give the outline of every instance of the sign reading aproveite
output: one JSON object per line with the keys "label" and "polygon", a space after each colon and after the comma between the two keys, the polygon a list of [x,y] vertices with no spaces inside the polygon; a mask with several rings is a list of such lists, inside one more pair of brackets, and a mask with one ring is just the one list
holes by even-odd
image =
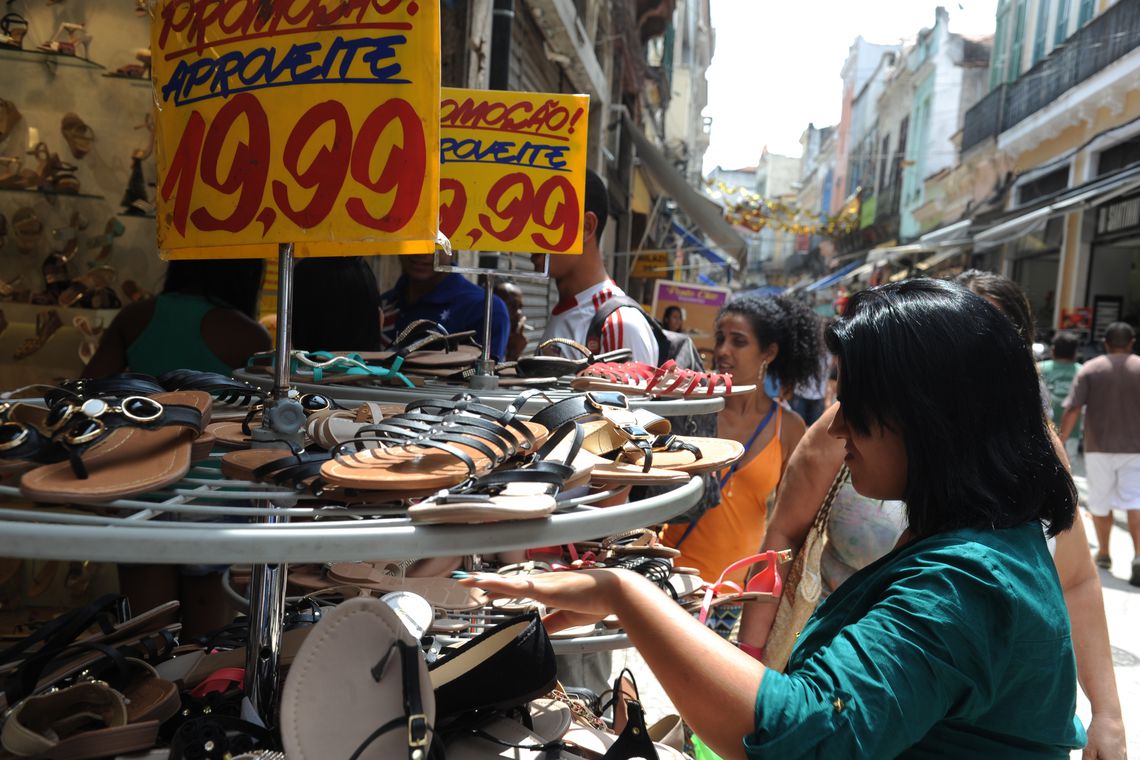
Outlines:
{"label": "sign reading aproveite", "polygon": [[292,0],[159,0],[152,36],[154,86],[158,100],[158,246],[178,258],[180,248],[185,256],[222,258],[275,252],[275,243],[297,242],[310,254],[425,252],[433,250],[438,218],[439,4],[422,0],[312,0],[301,4]]}
{"label": "sign reading aproveite", "polygon": [[552,253],[582,253],[582,223],[589,96],[443,88],[440,109],[440,228],[457,250]]}

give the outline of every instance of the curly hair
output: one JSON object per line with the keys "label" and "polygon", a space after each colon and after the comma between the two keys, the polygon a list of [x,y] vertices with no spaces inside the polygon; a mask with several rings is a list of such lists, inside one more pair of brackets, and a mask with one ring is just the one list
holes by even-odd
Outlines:
{"label": "curly hair", "polygon": [[803,302],[786,296],[767,297],[739,295],[732,298],[717,316],[717,322],[726,314],[738,314],[748,321],[762,350],[775,343],[779,346],[779,351],[767,371],[778,380],[783,387],[794,388],[816,378],[821,369],[820,358],[824,350],[821,321],[818,315]]}

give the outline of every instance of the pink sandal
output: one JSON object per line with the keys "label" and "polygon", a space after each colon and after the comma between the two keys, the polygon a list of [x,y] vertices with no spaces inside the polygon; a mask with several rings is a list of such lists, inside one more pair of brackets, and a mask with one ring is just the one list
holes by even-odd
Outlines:
{"label": "pink sandal", "polygon": [[[701,624],[705,623],[712,607],[754,600],[778,601],[782,592],[782,580],[776,569],[777,565],[791,561],[794,553],[787,549],[779,551],[771,550],[736,561],[726,567],[715,583],[706,586],[703,599],[700,605],[698,619]],[[734,571],[765,561],[765,566],[745,583],[743,588],[735,582],[725,580],[726,576]],[[730,593],[722,593],[725,589]]]}
{"label": "pink sandal", "polygon": [[571,384],[574,389],[579,391],[614,390],[630,393],[638,392],[647,396],[658,398],[687,398],[697,395],[727,397],[755,392],[756,385],[733,385],[731,374],[696,371],[677,366],[674,360],[669,360],[659,367],[637,362],[594,364],[581,371]]}

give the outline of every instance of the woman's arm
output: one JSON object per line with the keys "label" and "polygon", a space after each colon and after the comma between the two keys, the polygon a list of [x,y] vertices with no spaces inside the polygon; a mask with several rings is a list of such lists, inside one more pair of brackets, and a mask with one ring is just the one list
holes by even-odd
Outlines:
{"label": "woman's arm", "polygon": [[616,613],[633,646],[639,651],[679,713],[708,746],[726,760],[745,758],[742,739],[755,731],[755,704],[765,667],[704,626],[643,577],[625,570],[599,570],[551,573],[516,578],[487,574],[461,581],[464,585],[481,587],[496,597],[527,597],[559,609],[543,621],[549,630],[596,620]]}
{"label": "woman's arm", "polygon": [[1076,656],[1078,680],[1092,707],[1092,720],[1087,730],[1088,740],[1083,757],[1089,760],[1123,760],[1126,756],[1126,739],[1114,673],[1101,585],[1089,551],[1083,522],[1079,514],[1071,529],[1057,536],[1054,557],[1070,619],[1074,651]]}
{"label": "woman's arm", "polygon": [[[805,433],[789,459],[778,490],[774,507],[769,517],[767,528],[760,550],[791,548],[798,553],[835,477],[841,467],[845,453],[842,442],[828,434],[827,430],[839,405],[832,405]],[[762,649],[766,641],[776,614],[777,605],[764,603],[746,603],[742,614],[739,642]]]}

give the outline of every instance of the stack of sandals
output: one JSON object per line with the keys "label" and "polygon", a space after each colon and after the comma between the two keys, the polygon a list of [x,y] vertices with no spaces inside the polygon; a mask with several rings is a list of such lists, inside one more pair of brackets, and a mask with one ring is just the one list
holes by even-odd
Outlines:
{"label": "stack of sandals", "polygon": [[535,612],[507,616],[468,639],[448,643],[424,634],[385,602],[373,597],[353,597],[336,604],[312,601],[290,605],[279,657],[285,674],[277,731],[258,723],[244,705],[246,618],[197,641],[178,641],[179,627],[161,622],[178,608],[174,602],[131,618],[122,597],[111,593],[69,612],[0,650],[0,706],[7,708],[0,739],[3,757],[91,759],[168,747],[169,757],[211,760],[286,756],[292,759],[425,757],[433,744],[450,758],[485,760],[505,756],[530,759],[619,760],[636,757],[682,759],[683,728],[675,715],[648,727],[630,674],[622,673],[604,707],[596,700],[572,697],[558,682],[552,643]]}
{"label": "stack of sandals", "polygon": [[32,500],[54,503],[94,503],[140,495],[169,485],[186,476],[192,462],[208,457],[217,439],[207,431],[214,408],[235,412],[260,403],[264,395],[252,386],[215,373],[178,371],[156,378],[130,373],[102,379],[69,381],[56,386],[31,386],[6,393],[0,401],[0,478],[18,479],[22,493]]}
{"label": "stack of sandals", "polygon": [[490,407],[468,393],[449,399],[424,399],[413,402],[397,413],[390,407],[365,404],[352,411],[330,408],[314,412],[306,426],[315,444],[305,449],[249,449],[229,452],[222,457],[222,472],[230,478],[262,481],[313,493],[323,498],[361,504],[419,500],[407,508],[407,515],[418,522],[479,523],[546,517],[558,509],[560,494],[583,484],[606,486],[674,484],[730,465],[744,454],[739,442],[710,438],[689,438],[672,435],[669,421],[645,410],[631,410],[623,394],[610,392],[576,394],[547,406],[526,419],[519,410],[541,396],[533,389],[519,394],[505,410]]}

